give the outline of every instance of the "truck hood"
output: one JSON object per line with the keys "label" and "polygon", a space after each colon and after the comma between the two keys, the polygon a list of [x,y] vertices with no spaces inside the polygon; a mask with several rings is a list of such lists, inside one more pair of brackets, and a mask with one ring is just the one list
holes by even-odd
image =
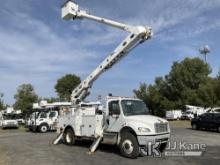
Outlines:
{"label": "truck hood", "polygon": [[135,115],[133,116],[127,116],[127,119],[134,121],[148,124],[151,123],[164,123],[166,122],[167,124],[167,120],[166,120],[162,118],[150,115]]}
{"label": "truck hood", "polygon": [[[127,116],[126,119],[126,125],[131,127],[132,128],[136,130],[136,134],[138,135],[142,135],[146,134],[150,135],[151,134],[156,134],[155,129],[155,123],[167,123],[169,122],[168,121],[162,118],[150,115],[136,115],[134,116]],[[139,129],[140,127],[145,128],[147,128],[151,130],[149,133],[141,133],[138,131],[138,127]],[[170,133],[169,125],[168,123],[168,133],[169,131]]]}

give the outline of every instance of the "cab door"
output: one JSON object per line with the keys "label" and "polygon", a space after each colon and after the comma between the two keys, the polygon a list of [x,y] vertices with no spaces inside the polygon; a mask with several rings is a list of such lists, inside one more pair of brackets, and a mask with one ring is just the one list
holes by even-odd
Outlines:
{"label": "cab door", "polygon": [[108,115],[106,120],[107,126],[107,127],[106,131],[109,132],[119,132],[124,122],[122,121],[124,121],[122,115],[121,116],[121,111],[120,104],[118,100],[114,100],[116,101],[109,101],[108,104],[109,115]]}
{"label": "cab door", "polygon": [[55,122],[58,116],[58,112],[54,111],[50,111],[52,112],[49,112],[49,125],[53,125]]}

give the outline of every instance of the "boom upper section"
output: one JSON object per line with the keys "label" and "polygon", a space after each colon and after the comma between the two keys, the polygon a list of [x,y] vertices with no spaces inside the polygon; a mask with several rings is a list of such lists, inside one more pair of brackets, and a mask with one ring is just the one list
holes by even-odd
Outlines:
{"label": "boom upper section", "polygon": [[87,13],[86,11],[82,10],[80,10],[78,5],[75,3],[71,1],[67,1],[62,7],[62,18],[66,20],[75,19],[82,19],[84,18],[96,21],[100,23],[108,25],[126,31],[130,33],[116,48],[113,52],[108,55],[100,65],[83,81],[72,91],[71,99],[74,104],[76,104],[83,100],[88,96],[90,92],[89,91],[91,88],[93,83],[103,72],[108,70],[109,69],[115,64],[118,62],[125,56],[134,48],[139,44],[144,42],[144,41],[149,39],[153,36],[152,30],[150,27],[142,26],[132,26],[121,23],[100,17],[95,16]]}

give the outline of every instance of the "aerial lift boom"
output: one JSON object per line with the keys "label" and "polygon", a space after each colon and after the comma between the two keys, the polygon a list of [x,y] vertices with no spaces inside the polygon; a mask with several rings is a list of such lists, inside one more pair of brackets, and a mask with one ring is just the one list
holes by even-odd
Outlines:
{"label": "aerial lift boom", "polygon": [[119,45],[111,54],[107,56],[101,64],[83,81],[72,91],[71,100],[73,104],[74,105],[75,105],[82,101],[90,94],[89,90],[90,90],[92,86],[94,81],[105,71],[106,71],[119,61],[125,56],[134,48],[139,44],[151,38],[153,34],[151,29],[150,27],[138,26],[132,26],[124,24],[114,21],[100,17],[95,16],[90,14],[83,10],[79,9],[78,5],[72,1],[67,1],[62,7],[62,18],[66,20],[75,19],[82,19],[84,18],[92,20],[126,31],[130,33]]}

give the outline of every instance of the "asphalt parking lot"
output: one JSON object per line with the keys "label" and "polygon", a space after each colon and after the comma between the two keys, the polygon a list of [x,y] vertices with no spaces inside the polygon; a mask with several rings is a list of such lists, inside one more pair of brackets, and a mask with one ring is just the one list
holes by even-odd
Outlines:
{"label": "asphalt parking lot", "polygon": [[0,132],[0,165],[57,165],[65,164],[64,165],[72,164],[70,165],[79,164],[85,165],[90,164],[106,164],[110,165],[114,164],[127,164],[125,165],[134,164],[149,164],[166,165],[181,164],[185,165],[198,164],[219,164],[220,158],[220,134],[212,131],[195,131],[189,128],[177,127],[172,127],[172,136],[171,142],[177,141],[178,142],[183,141],[189,143],[203,143],[207,145],[207,147],[202,156],[198,157],[167,157],[163,156],[159,158],[147,157],[140,157],[133,160],[125,158],[120,156],[118,149],[115,147],[104,145],[100,145],[99,148],[95,154],[91,155],[87,153],[91,142],[79,143],[75,146],[68,146],[61,144],[55,146],[51,144],[52,140],[56,137],[56,133],[47,133],[43,134],[37,133],[33,133],[21,131],[21,132],[18,131]]}

